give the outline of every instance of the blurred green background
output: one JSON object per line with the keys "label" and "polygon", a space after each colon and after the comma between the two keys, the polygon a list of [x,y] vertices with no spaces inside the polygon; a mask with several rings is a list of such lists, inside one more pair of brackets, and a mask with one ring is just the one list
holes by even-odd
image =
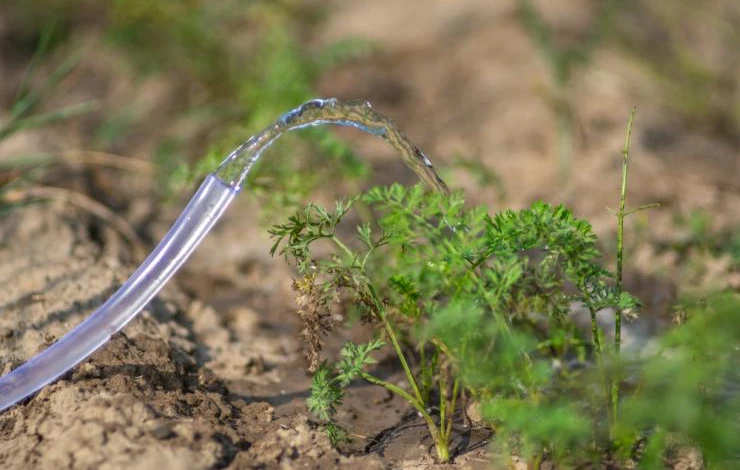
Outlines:
{"label": "blurred green background", "polygon": [[[366,99],[393,118],[426,151],[454,187],[464,187],[471,202],[522,208],[536,199],[567,203],[580,216],[591,219],[598,234],[612,233],[614,223],[605,207],[614,205],[618,187],[618,158],[628,111],[637,104],[632,195],[635,204],[661,203],[663,210],[635,218],[629,228],[640,243],[635,264],[651,274],[671,274],[678,259],[702,258],[679,276],[687,284],[705,283],[735,286],[739,239],[733,235],[740,222],[735,206],[740,200],[740,6],[733,0],[581,0],[557,3],[541,0],[392,2],[269,0],[167,1],[5,0],[0,9],[0,192],[35,182],[65,185],[64,178],[45,170],[50,163],[82,151],[154,162],[156,198],[189,194],[197,180],[215,167],[228,151],[286,111],[315,96]],[[377,183],[414,181],[398,160],[382,145],[348,132],[319,127],[280,140],[253,178],[253,193],[274,208],[288,208],[313,197],[333,197]],[[93,196],[111,204],[102,193]]]}

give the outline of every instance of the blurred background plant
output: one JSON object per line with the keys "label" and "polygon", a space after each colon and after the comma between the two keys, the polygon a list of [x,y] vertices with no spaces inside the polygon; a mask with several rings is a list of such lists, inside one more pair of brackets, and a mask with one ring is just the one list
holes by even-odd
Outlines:
{"label": "blurred background plant", "polygon": [[[20,100],[13,106],[0,136],[32,126],[48,125],[90,110],[90,104],[68,106],[30,118],[24,115],[66,77],[78,61],[90,63],[109,51],[125,58],[122,76],[108,76],[109,86],[126,89],[125,81],[131,80],[146,88],[147,80],[165,80],[174,93],[164,102],[164,109],[151,111],[137,99],[113,103],[108,96],[85,122],[89,145],[84,149],[114,154],[142,153],[157,164],[163,195],[171,195],[212,170],[228,151],[285,111],[315,96],[314,85],[321,71],[369,51],[372,44],[359,40],[340,41],[323,48],[306,46],[309,33],[321,23],[325,12],[320,5],[288,0],[203,2],[182,0],[155,2],[124,0],[103,3],[80,0],[5,1],[0,10],[8,28],[6,32],[21,57],[23,48],[37,49],[19,93]],[[327,178],[357,178],[366,175],[367,167],[353,155],[348,146],[322,127],[280,140],[269,165],[260,166],[253,181],[257,190],[252,192],[273,208],[291,206]],[[58,67],[34,93],[27,93],[30,77],[43,59],[47,67]],[[4,168],[37,162],[39,156],[25,154],[3,163]],[[93,86],[86,94],[104,93]],[[71,91],[69,84],[58,94]],[[158,121],[152,125],[152,113]]]}
{"label": "blurred background plant", "polygon": [[545,92],[547,101],[555,117],[558,142],[558,161],[561,183],[567,183],[570,176],[573,154],[573,135],[574,131],[571,100],[573,75],[577,67],[587,67],[597,47],[602,44],[610,30],[615,9],[619,3],[612,0],[598,1],[596,16],[587,31],[564,33],[551,26],[532,0],[519,0],[519,14],[522,25],[540,54],[548,65],[552,89]]}
{"label": "blurred background plant", "polygon": [[674,460],[681,454],[693,453],[693,459],[704,464],[705,468],[728,469],[736,468],[740,460],[740,441],[736,438],[740,429],[740,347],[740,296],[727,293],[715,293],[703,298],[684,303],[677,311],[676,320],[678,326],[660,338],[656,348],[657,354],[650,356],[635,369],[635,363],[629,365],[634,370],[639,370],[636,377],[632,377],[631,392],[627,394],[621,406],[621,421],[618,443],[634,442],[637,435],[637,446],[618,448],[621,452],[639,458],[644,468],[664,468],[666,461]]}
{"label": "blurred background plant", "polygon": [[[680,116],[689,126],[737,142],[740,137],[740,97],[737,92],[738,86],[737,68],[739,59],[731,51],[740,49],[739,12],[728,3],[714,0],[705,3],[702,8],[697,8],[698,3],[688,0],[678,0],[674,2],[629,0],[622,4],[615,26],[615,40],[622,51],[649,73],[655,82],[667,109],[673,114]],[[713,36],[728,46],[726,50],[714,44],[711,48],[701,50],[710,43]]]}
{"label": "blurred background plant", "polygon": [[[689,0],[657,1],[630,0],[623,2],[608,0],[580,3],[594,11],[590,20],[585,22],[577,18],[564,21],[562,16],[554,13],[555,5],[535,0],[519,0],[519,20],[550,72],[550,87],[542,91],[553,112],[558,143],[559,172],[562,182],[568,182],[575,139],[579,134],[578,119],[574,116],[573,101],[577,74],[586,70],[597,54],[614,46],[649,76],[667,112],[678,117],[691,128],[721,136],[736,145],[740,138],[740,103],[737,74],[738,59],[733,50],[740,48],[740,40],[738,11],[722,1],[710,1],[697,8],[697,3]],[[727,47],[717,47],[717,42]]]}
{"label": "blurred background plant", "polygon": [[[334,211],[310,204],[270,231],[276,241],[273,247],[296,265],[301,276],[294,284],[313,383],[307,407],[322,421],[335,445],[351,434],[335,421],[345,390],[355,379],[363,379],[404,397],[424,418],[442,462],[456,455],[450,439],[456,403],[474,403],[487,426],[496,431],[492,442],[504,467],[519,459],[538,469],[544,461],[569,468],[600,462],[622,468],[627,464],[656,469],[686,453],[693,453],[710,468],[729,469],[737,464],[740,452],[736,439],[740,405],[737,395],[740,335],[740,301],[735,295],[715,294],[681,306],[680,325],[641,350],[621,353],[595,318],[604,312],[612,324],[618,316],[633,316],[640,302],[620,288],[620,278],[602,267],[602,257],[589,223],[574,217],[566,208],[537,202],[527,209],[488,215],[486,207],[465,208],[461,193],[449,199],[437,194],[425,194],[420,186],[409,189],[397,185],[373,188],[359,198],[338,202]],[[375,326],[376,338],[365,344],[346,343],[337,360],[322,356],[322,342],[337,329],[336,312],[353,312]],[[383,342],[392,343],[408,383],[402,388],[377,377],[372,368]],[[359,200],[367,204],[375,217],[374,223],[348,227],[342,223]],[[580,305],[591,311],[592,324],[584,330],[572,320]],[[317,248],[329,244],[334,250]],[[403,349],[416,351],[412,357]]]}

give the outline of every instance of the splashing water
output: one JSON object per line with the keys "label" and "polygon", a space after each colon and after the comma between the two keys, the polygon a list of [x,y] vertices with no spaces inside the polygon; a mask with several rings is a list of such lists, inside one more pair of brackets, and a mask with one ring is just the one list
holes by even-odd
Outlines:
{"label": "splashing water", "polygon": [[164,238],[118,291],[86,319],[61,339],[21,366],[0,378],[0,411],[4,410],[36,392],[87,358],[137,315],[187,259],[220,217],[241,188],[254,164],[268,146],[286,131],[328,123],[354,127],[382,138],[399,151],[405,164],[433,189],[448,194],[448,188],[435,171],[430,161],[397,127],[390,119],[375,111],[369,103],[360,101],[341,102],[335,99],[310,101],[280,117],[274,124],[248,140],[229,154],[214,173],[208,176]]}

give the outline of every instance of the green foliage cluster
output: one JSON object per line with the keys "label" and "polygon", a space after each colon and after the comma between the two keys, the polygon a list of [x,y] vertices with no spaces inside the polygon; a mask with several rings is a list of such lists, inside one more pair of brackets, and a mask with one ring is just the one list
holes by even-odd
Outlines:
{"label": "green foliage cluster", "polygon": [[[277,238],[273,253],[282,245],[281,253],[294,261],[309,283],[298,283],[298,296],[314,296],[312,300],[298,302],[326,309],[335,303],[336,290],[342,290],[362,314],[382,324],[381,332],[394,344],[413,341],[420,357],[420,371],[414,372],[404,365],[411,392],[395,390],[391,384],[380,384],[404,397],[427,414],[437,393],[439,418],[426,417],[441,459],[448,460],[452,415],[464,384],[469,393],[481,399],[513,400],[528,408],[540,401],[553,382],[553,372],[548,361],[554,355],[563,356],[583,346],[566,319],[570,303],[579,299],[595,309],[620,303],[626,308],[636,304],[630,296],[618,294],[605,280],[610,274],[597,264],[596,240],[588,223],[576,219],[565,207],[537,203],[523,212],[506,211],[490,217],[484,207],[466,209],[459,193],[450,198],[436,194],[426,194],[419,185],[409,190],[397,185],[387,188],[376,188],[358,198],[338,203],[334,212],[312,205],[292,216],[287,224],[273,228],[272,235]],[[344,358],[337,367],[323,363],[315,376],[310,408],[327,422],[341,399],[340,387],[348,383],[347,378],[362,377],[375,383],[382,382],[366,373],[328,373],[347,370],[346,359],[356,346],[347,345],[343,351]],[[375,213],[375,223],[358,226],[354,244],[339,235],[337,228],[351,206],[361,201]],[[327,259],[313,259],[311,245],[323,239],[331,241],[339,251]],[[319,348],[318,331],[309,341],[311,348]],[[400,345],[395,349],[403,364],[408,362]],[[550,335],[543,335],[540,322],[550,324]],[[363,361],[374,348],[363,347]]]}
{"label": "green foliage cluster", "polygon": [[[707,468],[734,468],[740,455],[736,438],[740,409],[737,393],[740,338],[740,300],[730,295],[708,299],[702,307],[686,307],[688,321],[655,342],[658,349],[644,359],[620,355],[618,338],[611,346],[596,321],[597,311],[613,309],[619,327],[622,316],[635,311],[640,303],[621,288],[621,274],[603,268],[596,238],[588,222],[576,218],[567,208],[537,202],[527,209],[489,214],[485,207],[466,208],[462,195],[427,194],[420,185],[409,189],[398,185],[375,188],[357,197],[337,202],[333,211],[311,204],[271,230],[275,242],[272,251],[295,263],[302,277],[294,283],[314,378],[308,409],[326,425],[330,438],[337,443],[348,435],[333,419],[351,380],[361,379],[383,387],[407,400],[425,420],[442,462],[453,458],[457,449],[450,448],[455,412],[462,399],[477,402],[487,425],[495,430],[496,455],[517,455],[537,467],[545,460],[567,467],[607,460],[618,467],[631,461],[641,468],[661,468],[673,453],[690,448],[699,449]],[[320,359],[322,340],[335,327],[332,312],[339,306],[357,311],[364,319],[376,325],[376,337],[367,344],[346,343],[337,362]],[[385,381],[373,373],[373,354],[386,343],[392,346],[407,379],[405,388]],[[579,333],[569,314],[576,303],[587,307],[592,317],[591,335]],[[621,228],[625,216],[643,208],[625,210],[626,149],[624,181],[618,220]],[[354,209],[369,220],[350,230]]]}
{"label": "green foliage cluster", "polygon": [[638,388],[626,395],[622,403],[617,442],[633,440],[636,430],[642,430],[645,448],[642,460],[644,468],[661,468],[667,451],[692,446],[700,450],[707,468],[728,469],[737,468],[740,463],[740,441],[738,437],[740,429],[740,387],[740,298],[737,294],[717,293],[682,307],[681,324],[661,337],[658,343],[658,353],[639,364],[639,376],[635,381]]}

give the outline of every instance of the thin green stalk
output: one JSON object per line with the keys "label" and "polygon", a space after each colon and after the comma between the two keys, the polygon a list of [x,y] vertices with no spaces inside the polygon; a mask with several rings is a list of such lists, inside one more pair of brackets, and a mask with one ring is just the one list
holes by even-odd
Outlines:
{"label": "thin green stalk", "polygon": [[[393,329],[389,322],[385,313],[385,309],[373,285],[368,282],[367,286],[376,310],[381,321],[395,351],[400,361],[408,382],[413,390],[419,402],[424,403],[423,396],[418,386]],[[333,235],[329,238],[343,251],[351,258],[355,258],[353,253],[337,236]]]}
{"label": "thin green stalk", "polygon": [[56,86],[66,77],[67,77],[78,64],[81,53],[77,52],[63,62],[58,68],[51,72],[49,76],[38,88],[31,90],[24,95],[19,97],[13,105],[10,111],[11,120],[15,120],[20,119],[40,102],[42,98]]}
{"label": "thin green stalk", "polygon": [[337,247],[341,249],[350,259],[354,259],[355,257],[354,253],[335,235],[332,234],[332,235],[328,237],[337,245]]}
{"label": "thin green stalk", "polygon": [[447,421],[447,427],[442,426],[442,431],[444,440],[449,443],[450,438],[452,429],[454,413],[456,409],[457,399],[459,392],[459,387],[460,383],[458,378],[456,377],[453,382],[452,395],[450,399],[450,415]]}
{"label": "thin green stalk", "polygon": [[[617,260],[616,273],[616,291],[618,296],[621,296],[623,287],[623,264],[624,242],[624,221],[626,214],[626,195],[628,168],[630,142],[633,124],[636,111],[636,107],[633,107],[629,116],[623,150],[622,175],[620,194],[620,203],[617,215],[617,251],[616,256]],[[621,376],[617,373],[613,379],[611,392],[612,412],[615,422],[619,417],[619,399]],[[620,355],[621,347],[621,331],[622,309],[618,306],[615,310],[615,329],[614,350],[616,359]]]}
{"label": "thin green stalk", "polygon": [[610,439],[613,439],[613,434],[615,422],[615,418],[613,402],[613,393],[610,397],[610,389],[609,385],[610,381],[604,364],[600,337],[598,325],[596,319],[596,313],[593,309],[589,309],[591,313],[592,327],[592,331],[595,353],[597,361],[597,365],[600,370],[605,397],[607,401],[607,417]]}
{"label": "thin green stalk", "polygon": [[368,289],[386,331],[393,347],[400,361],[408,382],[414,392],[415,397],[410,394],[399,387],[381,380],[369,374],[363,373],[362,377],[374,384],[383,386],[390,391],[398,394],[411,403],[424,419],[434,440],[438,458],[443,462],[449,461],[450,457],[448,445],[448,439],[442,434],[425,408],[426,403],[402,350],[394,331],[387,318],[384,308],[374,287],[368,283]]}
{"label": "thin green stalk", "polygon": [[397,395],[403,398],[411,404],[420,414],[426,423],[434,441],[438,457],[443,462],[448,462],[450,458],[448,444],[448,440],[444,438],[431,416],[427,411],[422,403],[407,392],[394,384],[387,382],[368,373],[362,372],[360,377],[371,383],[380,386]]}
{"label": "thin green stalk", "polygon": [[374,247],[369,247],[367,251],[363,257],[361,262],[360,264],[360,268],[364,270],[370,257],[374,252],[375,251]]}
{"label": "thin green stalk", "polygon": [[16,132],[26,129],[37,128],[58,123],[58,122],[87,113],[97,108],[97,102],[93,100],[84,102],[67,106],[61,109],[44,114],[31,116],[26,118],[14,117],[4,126],[0,130],[0,140],[4,139]]}
{"label": "thin green stalk", "polygon": [[431,420],[431,417],[426,410],[423,404],[408,392],[404,390],[396,385],[389,382],[385,381],[366,372],[361,372],[361,377],[370,383],[381,386],[393,393],[398,395],[408,402],[423,416],[425,416],[425,420]]}
{"label": "thin green stalk", "polygon": [[[591,319],[591,324],[594,352],[596,357],[597,365],[601,376],[605,399],[607,402],[606,406],[607,414],[607,419],[609,431],[609,437],[611,441],[614,436],[615,422],[615,418],[613,414],[614,410],[611,402],[613,397],[610,393],[610,382],[605,369],[602,353],[602,347],[596,315],[597,312],[589,305],[588,307]],[[580,290],[583,294],[587,304],[593,303],[585,286],[581,286]]]}
{"label": "thin green stalk", "polygon": [[42,29],[36,49],[26,70],[22,79],[21,83],[16,92],[14,102],[17,103],[21,101],[22,97],[28,93],[31,81],[34,76],[39,64],[45,57],[50,47],[53,37],[54,30],[56,26],[56,20],[52,24]]}
{"label": "thin green stalk", "polygon": [[447,393],[448,391],[447,374],[445,370],[440,370],[439,375],[439,396],[440,418],[440,424],[439,426],[441,434],[441,438],[445,440],[448,414],[447,405]]}
{"label": "thin green stalk", "polygon": [[421,369],[421,389],[423,396],[424,400],[429,400],[429,394],[431,379],[428,372],[426,356],[425,351],[425,344],[422,342],[419,349]]}
{"label": "thin green stalk", "polygon": [[[620,203],[617,215],[618,226],[617,227],[617,251],[616,256],[617,260],[616,273],[616,285],[617,293],[621,294],[623,286],[623,263],[624,241],[624,221],[626,214],[625,208],[626,204],[626,193],[628,169],[629,152],[630,142],[634,118],[636,113],[636,107],[633,107],[628,120],[627,131],[625,138],[624,147],[622,152],[623,156],[622,175],[620,195]],[[621,309],[615,319],[615,352],[618,356],[621,346]]]}
{"label": "thin green stalk", "polygon": [[427,357],[426,348],[426,342],[421,344],[420,350],[420,354],[422,389],[423,397],[426,403],[430,400],[430,394],[433,387],[433,376],[437,366],[439,353],[439,349],[435,346],[431,357]]}
{"label": "thin green stalk", "polygon": [[400,361],[408,382],[415,394],[417,399],[420,403],[424,403],[423,397],[407,361],[393,329],[389,322],[385,313],[385,310],[375,289],[371,284],[367,284],[369,292],[375,305],[375,307],[382,322],[385,330]]}
{"label": "thin green stalk", "polygon": [[[397,386],[365,372],[360,373],[362,378],[373,384],[381,386],[404,399],[418,411],[425,421],[436,446],[438,458],[443,462],[449,461],[450,457],[448,444],[449,440],[449,431],[444,432],[444,425],[438,428],[431,416],[426,409],[426,401],[416,381],[391,324],[388,319],[380,297],[372,284],[368,283],[367,288],[379,317],[403,368],[408,383],[413,391],[413,395]],[[355,260],[355,254],[334,234],[327,237],[351,259]],[[364,270],[364,265],[367,260],[367,256],[358,269]],[[458,386],[456,380],[454,388]]]}

